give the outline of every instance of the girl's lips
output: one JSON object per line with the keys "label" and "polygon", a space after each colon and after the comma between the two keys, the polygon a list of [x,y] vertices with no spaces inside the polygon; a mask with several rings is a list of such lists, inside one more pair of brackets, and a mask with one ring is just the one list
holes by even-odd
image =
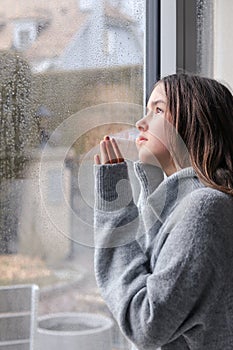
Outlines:
{"label": "girl's lips", "polygon": [[144,142],[148,141],[148,139],[142,136],[140,136],[136,139],[136,143],[139,144],[140,144]]}

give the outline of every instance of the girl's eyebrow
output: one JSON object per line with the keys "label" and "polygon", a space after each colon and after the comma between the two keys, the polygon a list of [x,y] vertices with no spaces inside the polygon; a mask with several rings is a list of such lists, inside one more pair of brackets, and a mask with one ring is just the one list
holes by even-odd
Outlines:
{"label": "girl's eyebrow", "polygon": [[159,100],[161,99],[157,100],[151,102],[153,106],[157,105],[159,103],[167,104],[166,103],[164,100]]}

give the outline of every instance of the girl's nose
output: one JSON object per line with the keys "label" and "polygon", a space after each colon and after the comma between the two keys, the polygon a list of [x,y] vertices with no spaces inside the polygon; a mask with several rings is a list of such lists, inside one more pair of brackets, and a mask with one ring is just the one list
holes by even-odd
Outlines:
{"label": "girl's nose", "polygon": [[136,126],[139,131],[146,131],[148,129],[148,125],[146,119],[146,117],[143,118],[136,122]]}

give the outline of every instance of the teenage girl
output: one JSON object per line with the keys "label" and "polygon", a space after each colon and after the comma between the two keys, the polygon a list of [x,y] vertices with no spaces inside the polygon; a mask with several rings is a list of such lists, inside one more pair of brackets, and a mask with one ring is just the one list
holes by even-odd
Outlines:
{"label": "teenage girl", "polygon": [[96,279],[102,295],[123,333],[131,342],[134,349],[145,350],[229,350],[233,350],[233,173],[233,97],[228,88],[215,80],[192,75],[180,74],[165,77],[155,85],[148,102],[146,115],[136,125],[140,133],[136,141],[140,161],[135,162],[134,169],[141,187],[138,203],[134,203],[128,171],[128,166],[115,140],[106,136],[100,144],[100,155],[95,155],[95,267]]}

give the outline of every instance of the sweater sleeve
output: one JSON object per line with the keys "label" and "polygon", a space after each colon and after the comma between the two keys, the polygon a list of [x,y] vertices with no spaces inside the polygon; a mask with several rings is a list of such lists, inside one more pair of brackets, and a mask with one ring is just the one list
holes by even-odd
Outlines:
{"label": "sweater sleeve", "polygon": [[120,246],[132,241],[136,239],[139,219],[138,209],[134,202],[132,192],[131,186],[128,174],[128,169],[126,163],[117,164],[95,165],[95,209],[94,216],[95,236],[94,238],[96,247],[106,248]]}
{"label": "sweater sleeve", "polygon": [[[128,240],[125,244],[112,246],[107,248],[96,248],[95,255],[95,269],[97,283],[108,306],[123,332],[140,350],[153,350],[172,341],[194,327],[200,326],[208,316],[221,292],[225,264],[224,253],[226,246],[224,235],[224,226],[220,226],[224,205],[218,200],[213,200],[212,196],[207,195],[203,196],[203,192],[197,190],[188,203],[183,204],[183,208],[179,208],[179,212],[184,211],[180,219],[174,220],[175,224],[170,230],[158,256],[155,266],[151,268],[150,263],[138,244],[136,240]],[[127,209],[123,208],[113,214],[118,218],[113,220],[112,213],[97,209],[95,218],[96,232],[101,233],[103,226],[103,220],[109,236],[115,235],[114,223],[125,222],[127,216],[130,212],[130,219],[134,218],[134,204],[130,203]]]}
{"label": "sweater sleeve", "polygon": [[94,165],[95,177],[95,215],[94,219],[95,227],[95,246],[104,247],[118,246],[136,240],[140,241],[141,249],[146,250],[146,232],[151,223],[148,218],[148,226],[143,222],[142,217],[150,217],[154,223],[154,214],[148,209],[147,198],[150,194],[162,181],[164,176],[162,170],[158,167],[147,165],[137,162],[134,164],[135,172],[140,184],[140,205],[135,205],[130,181],[128,173],[128,167],[126,162],[118,164]]}

